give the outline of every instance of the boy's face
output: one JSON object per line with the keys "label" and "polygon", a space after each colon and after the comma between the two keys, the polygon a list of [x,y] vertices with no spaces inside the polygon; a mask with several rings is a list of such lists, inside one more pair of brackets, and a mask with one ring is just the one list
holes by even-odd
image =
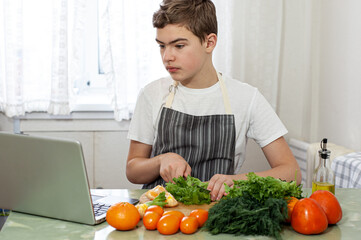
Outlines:
{"label": "boy's face", "polygon": [[187,29],[178,25],[168,24],[163,28],[157,29],[156,40],[159,45],[163,63],[169,73],[174,80],[179,81],[185,86],[189,85],[193,79],[200,75],[206,69],[205,67],[207,60],[211,57],[205,43],[201,43],[200,39]]}

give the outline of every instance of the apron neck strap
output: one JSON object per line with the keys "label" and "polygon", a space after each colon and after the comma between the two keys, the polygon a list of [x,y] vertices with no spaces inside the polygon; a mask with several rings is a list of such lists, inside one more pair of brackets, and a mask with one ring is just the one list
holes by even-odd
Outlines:
{"label": "apron neck strap", "polygon": [[221,73],[217,73],[218,75],[218,77],[222,93],[224,103],[226,114],[232,114],[232,111],[231,106],[229,100],[228,92],[222,77]]}
{"label": "apron neck strap", "polygon": [[[221,74],[219,73],[217,73],[219,82],[221,89],[224,103],[226,114],[232,114],[232,110],[230,105],[229,98],[228,94],[227,89],[224,82]],[[170,92],[166,100],[165,107],[170,108],[171,108],[176,90],[179,83],[178,81],[173,81],[173,83],[170,87],[169,90]]]}
{"label": "apron neck strap", "polygon": [[173,81],[173,83],[169,88],[170,93],[169,94],[166,100],[166,102],[165,107],[170,108],[171,108],[174,98],[175,93],[178,85],[180,83],[177,81]]}

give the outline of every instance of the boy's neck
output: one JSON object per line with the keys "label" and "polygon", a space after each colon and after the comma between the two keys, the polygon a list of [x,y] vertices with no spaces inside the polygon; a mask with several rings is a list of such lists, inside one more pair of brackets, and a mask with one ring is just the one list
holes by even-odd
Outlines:
{"label": "boy's neck", "polygon": [[216,69],[213,66],[208,69],[204,69],[200,72],[199,72],[194,76],[190,79],[188,79],[181,81],[181,84],[186,87],[189,88],[198,89],[207,88],[212,86],[218,82],[218,77]]}

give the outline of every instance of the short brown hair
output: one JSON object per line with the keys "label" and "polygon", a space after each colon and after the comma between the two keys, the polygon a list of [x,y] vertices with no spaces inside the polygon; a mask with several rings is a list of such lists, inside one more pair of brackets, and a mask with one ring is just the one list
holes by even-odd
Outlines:
{"label": "short brown hair", "polygon": [[178,24],[184,26],[200,39],[202,43],[206,36],[212,33],[218,34],[217,23],[216,10],[214,5],[211,0],[163,0],[158,11],[154,13],[153,18],[153,26],[156,28],[162,28],[169,24]]}

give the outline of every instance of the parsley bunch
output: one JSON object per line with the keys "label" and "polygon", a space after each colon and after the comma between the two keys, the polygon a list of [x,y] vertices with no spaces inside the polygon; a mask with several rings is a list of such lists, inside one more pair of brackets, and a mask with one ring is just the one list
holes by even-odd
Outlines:
{"label": "parsley bunch", "polygon": [[284,199],[291,196],[295,197],[299,199],[302,198],[302,185],[297,185],[296,181],[289,182],[278,179],[271,177],[261,177],[252,172],[247,174],[247,180],[242,180],[234,181],[233,187],[225,186],[227,194],[226,198],[230,198],[243,196],[246,193],[253,197],[262,203],[266,201],[269,198]]}
{"label": "parsley bunch", "polygon": [[185,204],[185,205],[198,204],[196,205],[205,204],[210,204],[211,201],[210,196],[210,192],[211,191],[207,190],[208,184],[207,182],[202,182],[197,178],[189,176],[185,178],[181,176],[173,179],[174,183],[170,182],[166,183],[166,190],[172,194],[176,200]]}

